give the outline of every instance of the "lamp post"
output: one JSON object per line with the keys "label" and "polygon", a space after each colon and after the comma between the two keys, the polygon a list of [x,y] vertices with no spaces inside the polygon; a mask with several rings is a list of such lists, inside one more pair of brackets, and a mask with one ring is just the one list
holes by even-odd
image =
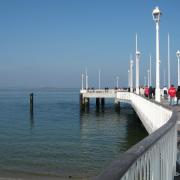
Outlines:
{"label": "lamp post", "polygon": [[136,51],[136,93],[139,94],[139,64],[140,56],[140,52],[138,51]]}
{"label": "lamp post", "polygon": [[130,92],[133,92],[133,60],[130,60]]}
{"label": "lamp post", "polygon": [[144,86],[145,88],[147,83],[146,82],[146,76],[144,76]]}
{"label": "lamp post", "polygon": [[151,66],[151,54],[150,57],[150,61],[149,74],[150,78],[149,76],[149,83],[151,87],[152,85],[152,80],[151,71],[152,73]]}
{"label": "lamp post", "polygon": [[82,91],[84,88],[84,74],[82,72],[82,77],[81,75],[82,81]]}
{"label": "lamp post", "polygon": [[101,70],[99,68],[99,90],[101,87]]}
{"label": "lamp post", "polygon": [[88,88],[88,79],[87,68],[86,69],[86,91]]}
{"label": "lamp post", "polygon": [[128,70],[128,87],[130,87],[130,70]]}
{"label": "lamp post", "polygon": [[170,88],[170,43],[169,32],[168,35],[168,88]]}
{"label": "lamp post", "polygon": [[148,84],[147,82],[149,88],[150,86],[150,72],[148,68],[147,73],[147,80]]}
{"label": "lamp post", "polygon": [[166,84],[166,70],[164,68],[164,85],[163,85],[165,88]]}
{"label": "lamp post", "polygon": [[116,86],[118,90],[119,87],[119,76],[117,76],[116,79]]}
{"label": "lamp post", "polygon": [[153,11],[152,13],[153,17],[154,22],[155,20],[156,28],[156,85],[155,100],[158,102],[160,102],[160,62],[159,47],[159,25],[160,17],[161,13],[158,7],[156,7]]}
{"label": "lamp post", "polygon": [[178,86],[180,86],[180,63],[179,65],[180,61],[179,63],[180,59],[180,52],[179,49],[176,53],[178,60]]}

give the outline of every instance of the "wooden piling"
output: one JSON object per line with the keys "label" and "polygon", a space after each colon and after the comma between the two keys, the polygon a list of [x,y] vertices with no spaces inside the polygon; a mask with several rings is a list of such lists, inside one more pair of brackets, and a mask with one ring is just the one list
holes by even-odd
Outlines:
{"label": "wooden piling", "polygon": [[80,93],[80,109],[83,110],[85,109],[85,104],[84,100],[83,95],[84,94]]}
{"label": "wooden piling", "polygon": [[100,98],[96,98],[96,108],[99,108],[100,104]]}
{"label": "wooden piling", "polygon": [[104,107],[105,103],[105,98],[101,98],[101,106]]}
{"label": "wooden piling", "polygon": [[30,104],[30,113],[33,114],[33,93],[30,93],[30,100],[29,98]]}
{"label": "wooden piling", "polygon": [[85,104],[87,106],[89,106],[89,98],[84,98]]}
{"label": "wooden piling", "polygon": [[120,101],[119,101],[115,99],[115,111],[118,112],[120,111]]}

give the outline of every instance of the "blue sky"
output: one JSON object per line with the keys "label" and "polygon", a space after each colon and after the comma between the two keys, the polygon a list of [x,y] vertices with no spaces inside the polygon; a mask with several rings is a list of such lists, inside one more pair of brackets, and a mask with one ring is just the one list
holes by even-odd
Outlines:
{"label": "blue sky", "polygon": [[[180,9],[180,0],[138,0],[134,1],[130,0],[30,0],[0,0],[0,87],[81,87],[81,74],[87,66],[88,70],[89,80],[89,86],[97,87],[98,81],[98,69],[100,68],[102,72],[102,86],[115,86],[116,76],[120,77],[119,83],[122,87],[127,85],[127,71],[129,67],[129,57],[131,53],[134,57],[135,49],[135,34],[138,33],[139,49],[141,52],[140,68],[141,84],[143,84],[146,73],[149,63],[149,53],[152,53],[153,82],[154,84],[155,72],[155,24],[152,19],[152,11],[155,6],[159,6],[163,14],[161,18],[160,27],[160,45],[161,73],[165,68],[167,72],[167,34],[170,33],[171,56],[171,77],[172,81],[176,86],[177,80],[177,63],[176,52],[180,47]],[[164,81],[161,81],[162,86]]]}

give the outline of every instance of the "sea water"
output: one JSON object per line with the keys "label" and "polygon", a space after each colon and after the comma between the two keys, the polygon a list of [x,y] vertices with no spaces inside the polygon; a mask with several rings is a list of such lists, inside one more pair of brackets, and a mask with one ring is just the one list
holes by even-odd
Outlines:
{"label": "sea water", "polygon": [[[113,100],[105,100],[105,107],[97,111],[94,100],[90,100],[90,104],[89,111],[81,112],[79,104],[79,89],[46,89],[4,89],[0,90],[0,177],[6,177],[26,179],[37,179],[41,177],[64,179],[88,179],[97,175],[113,161],[129,148],[148,135],[139,119],[130,105],[122,103],[120,111],[116,112],[113,104]],[[29,93],[34,92],[34,112],[32,116],[29,112]]]}

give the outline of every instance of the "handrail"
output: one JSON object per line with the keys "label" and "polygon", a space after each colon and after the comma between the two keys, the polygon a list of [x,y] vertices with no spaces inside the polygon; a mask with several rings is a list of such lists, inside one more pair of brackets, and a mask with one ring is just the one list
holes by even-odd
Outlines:
{"label": "handrail", "polygon": [[[130,179],[128,180],[135,179],[145,179],[143,180],[150,179],[172,179],[172,177],[175,173],[176,153],[177,134],[176,127],[176,123],[178,116],[176,112],[171,109],[172,115],[168,122],[151,134],[135,145],[127,151],[121,155],[117,160],[113,161],[111,165],[106,169],[98,176],[93,179],[96,180],[118,180],[122,179],[125,180]],[[168,110],[170,110],[170,108],[166,106],[156,102],[154,103],[159,105]],[[171,162],[173,164],[166,165]],[[161,151],[160,148],[164,148]],[[157,155],[155,154],[157,150]],[[153,162],[157,160],[157,162]],[[171,158],[169,157],[174,156]],[[159,171],[158,166],[160,169]]]}

